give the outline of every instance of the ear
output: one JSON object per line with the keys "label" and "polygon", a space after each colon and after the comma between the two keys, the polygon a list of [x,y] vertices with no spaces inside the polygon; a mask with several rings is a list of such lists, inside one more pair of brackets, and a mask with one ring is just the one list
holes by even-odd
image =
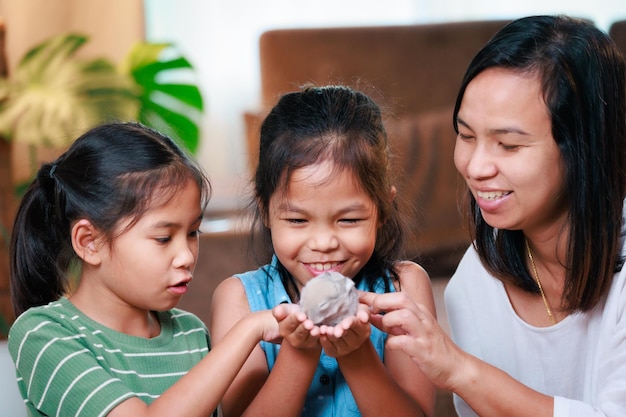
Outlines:
{"label": "ear", "polygon": [[101,254],[99,250],[100,246],[98,240],[100,233],[88,219],[81,219],[74,224],[72,228],[71,235],[72,245],[75,252],[83,261],[93,265],[98,265],[101,261]]}

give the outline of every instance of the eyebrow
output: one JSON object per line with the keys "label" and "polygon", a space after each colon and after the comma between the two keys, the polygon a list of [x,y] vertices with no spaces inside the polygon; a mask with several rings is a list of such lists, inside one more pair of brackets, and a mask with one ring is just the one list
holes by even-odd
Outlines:
{"label": "eyebrow", "polygon": [[[156,229],[161,228],[178,227],[181,225],[178,223],[166,221],[161,221],[154,223],[151,227]],[[203,218],[203,214],[200,214],[195,220],[193,223],[194,224],[198,222],[201,222]]]}
{"label": "eyebrow", "polygon": [[[489,129],[487,134],[491,135],[516,134],[527,136],[529,135],[529,133],[519,128],[515,127],[507,127],[505,128],[501,128]],[[468,124],[460,118],[458,116],[456,120],[457,121],[457,125],[461,125],[471,130],[473,129]]]}
{"label": "eyebrow", "polygon": [[[284,202],[278,205],[278,209],[282,211],[289,211],[299,213],[306,213],[306,210],[293,205],[289,202]],[[361,210],[365,209],[367,207],[362,203],[353,203],[341,209],[338,213],[343,213]]]}

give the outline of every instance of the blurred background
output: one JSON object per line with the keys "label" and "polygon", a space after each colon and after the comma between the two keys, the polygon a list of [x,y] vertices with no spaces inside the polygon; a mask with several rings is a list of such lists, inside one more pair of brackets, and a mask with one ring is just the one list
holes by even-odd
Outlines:
{"label": "blurred background", "polygon": [[243,113],[258,108],[260,92],[258,49],[260,35],[269,29],[342,26],[398,25],[474,20],[511,19],[529,14],[564,13],[590,19],[605,31],[613,21],[626,18],[626,2],[622,0],[536,0],[495,2],[488,0],[320,0],[313,1],[293,0],[175,0],[0,0],[0,15],[6,23],[6,51],[9,74],[27,50],[43,40],[61,32],[76,31],[87,34],[91,39],[79,53],[84,56],[103,55],[119,63],[133,42],[143,39],[154,42],[172,42],[196,69],[192,76],[201,90],[205,104],[205,111],[199,121],[201,138],[197,155],[213,181],[215,191],[210,207],[215,210],[230,209],[239,205],[249,177]]}
{"label": "blurred background", "polygon": [[523,1],[459,0],[323,0],[310,1],[296,0],[237,0],[227,1],[205,0],[145,0],[145,15],[146,35],[148,39],[175,41],[197,68],[207,104],[207,112],[203,124],[203,139],[199,154],[216,186],[212,207],[237,205],[239,195],[248,178],[245,153],[243,112],[260,106],[258,49],[259,37],[265,30],[281,28],[344,26],[396,25],[472,20],[505,20],[532,14],[546,14],[563,13],[591,19],[605,31],[613,21],[626,18],[626,0],[527,0]]}

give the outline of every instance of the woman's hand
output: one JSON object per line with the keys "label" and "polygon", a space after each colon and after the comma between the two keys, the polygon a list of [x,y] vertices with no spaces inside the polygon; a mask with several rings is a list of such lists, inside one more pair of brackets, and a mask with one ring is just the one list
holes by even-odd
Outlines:
{"label": "woman's hand", "polygon": [[389,334],[387,341],[388,348],[402,350],[415,361],[422,372],[438,387],[444,389],[451,389],[454,385],[455,378],[462,370],[465,355],[463,351],[455,345],[436,320],[426,308],[414,302],[402,292],[379,294],[364,292],[359,292],[361,302],[369,306],[371,310],[371,323],[378,328]]}
{"label": "woman's hand", "polygon": [[319,329],[306,315],[297,304],[280,304],[273,309],[273,314],[278,323],[279,331],[280,336],[295,348],[300,349],[312,349],[320,347],[319,340]]}
{"label": "woman's hand", "polygon": [[370,336],[371,330],[369,321],[370,317],[368,306],[360,304],[356,315],[351,317],[344,318],[340,323],[334,326],[330,326],[324,325],[320,326],[320,343],[327,355],[336,358],[350,353],[359,348]]}

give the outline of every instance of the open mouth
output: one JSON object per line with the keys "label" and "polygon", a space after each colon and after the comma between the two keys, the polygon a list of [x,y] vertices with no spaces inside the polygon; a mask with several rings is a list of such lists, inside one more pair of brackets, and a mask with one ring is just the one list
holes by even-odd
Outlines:
{"label": "open mouth", "polygon": [[186,280],[178,283],[169,287],[169,291],[173,293],[178,295],[182,295],[186,293],[190,282],[190,280]]}

